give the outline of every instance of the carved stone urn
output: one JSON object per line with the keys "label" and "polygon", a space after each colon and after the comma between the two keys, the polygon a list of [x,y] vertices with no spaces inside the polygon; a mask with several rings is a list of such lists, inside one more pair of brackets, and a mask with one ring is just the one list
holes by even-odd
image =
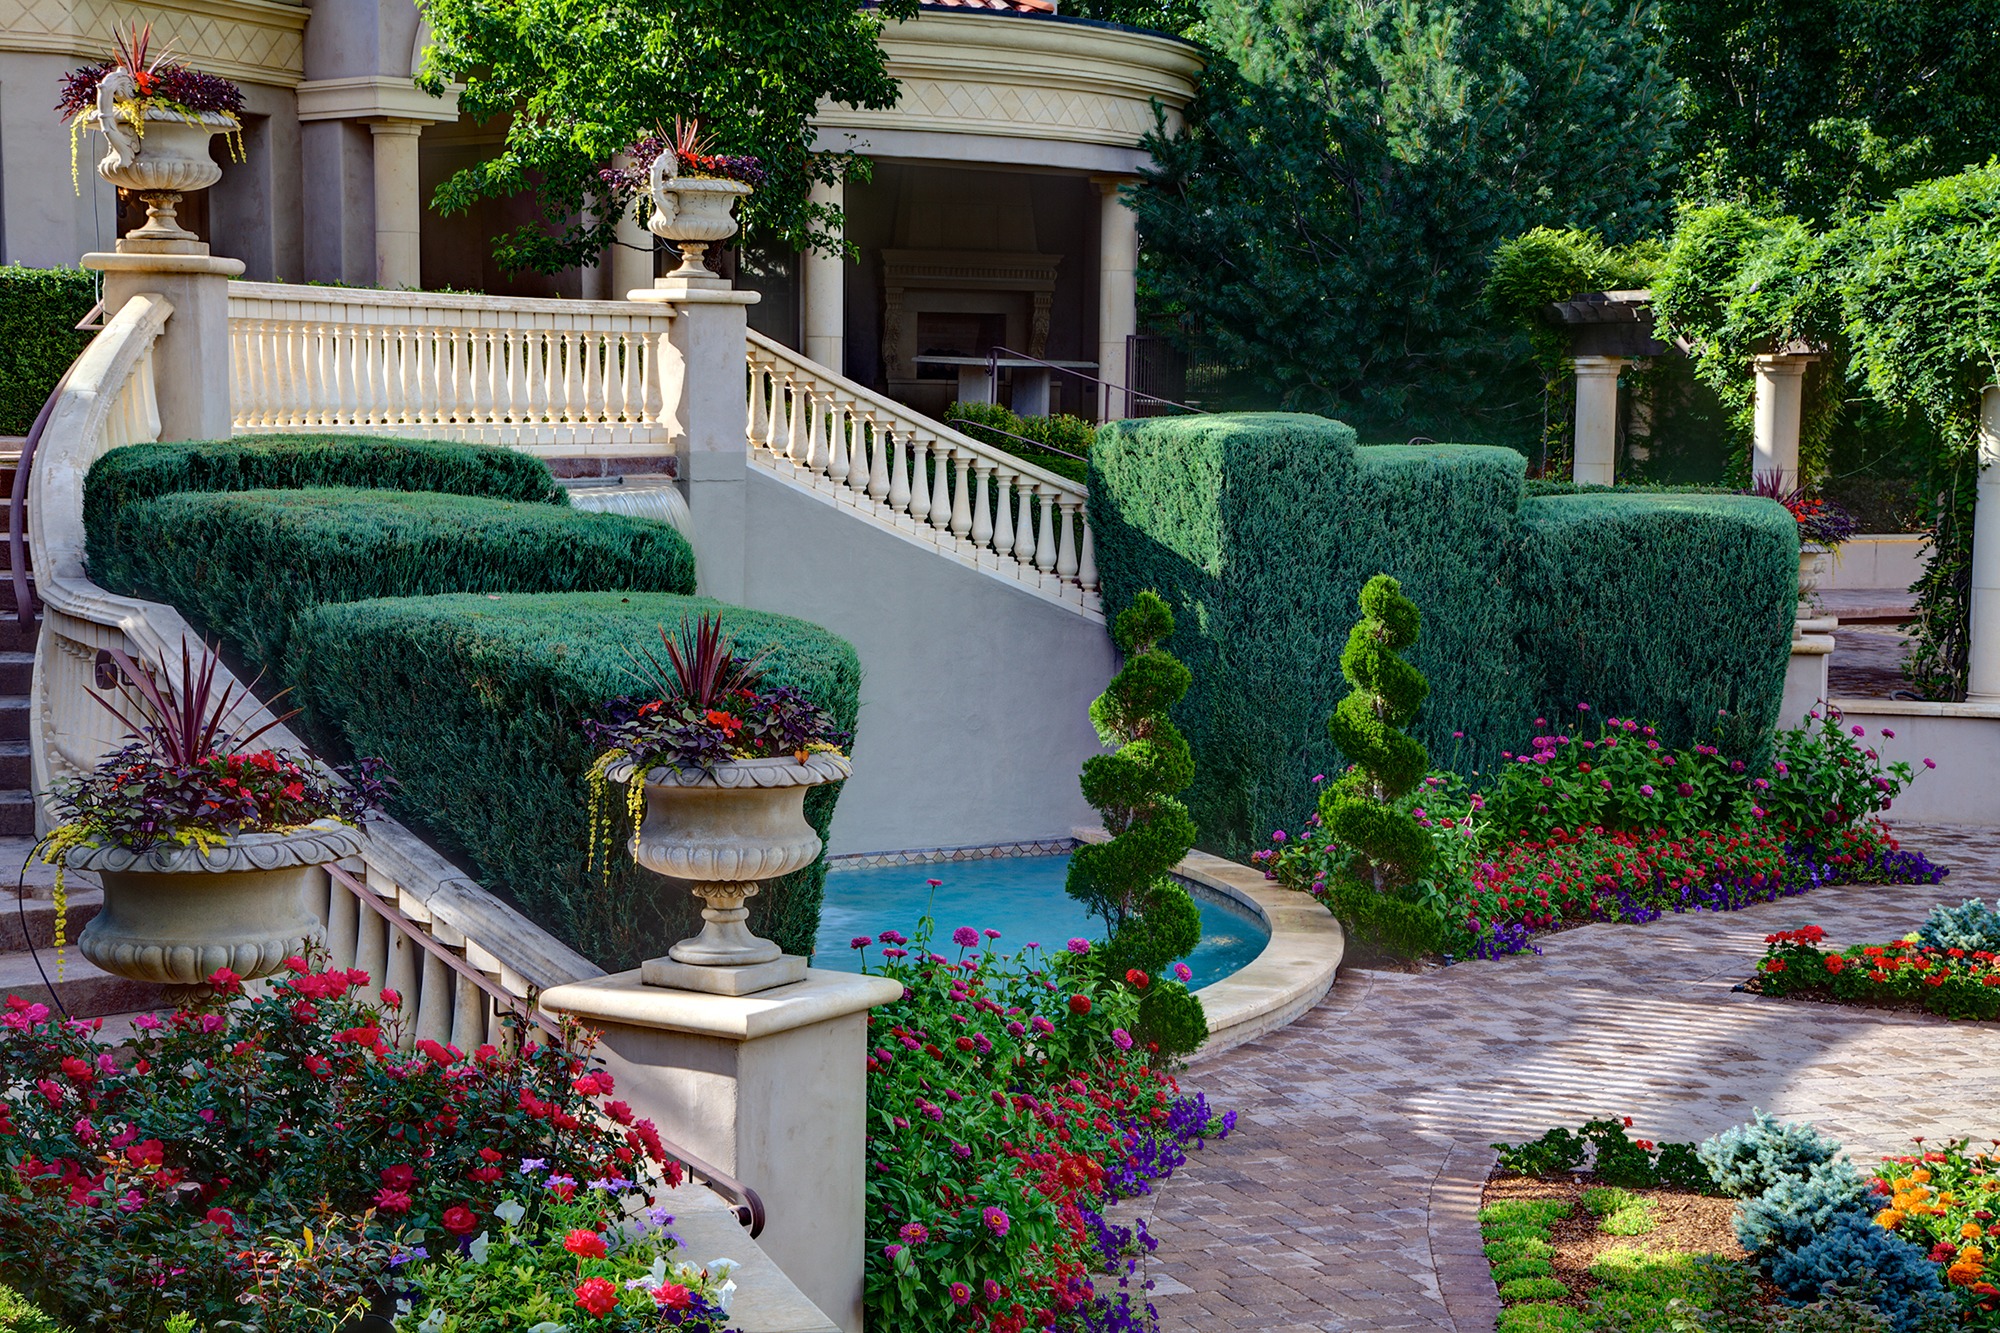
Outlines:
{"label": "carved stone urn", "polygon": [[1823,633],[1836,628],[1836,621],[1817,613],[1817,591],[1832,573],[1832,552],[1830,548],[1812,543],[1802,543],[1800,550],[1798,597],[1794,626],[1794,640],[1808,633]]}
{"label": "carved stone urn", "polygon": [[733,212],[736,202],[754,192],[748,183],[712,177],[692,177],[679,174],[677,153],[669,146],[654,159],[649,175],[648,193],[653,210],[647,224],[652,233],[678,245],[684,257],[681,266],[670,276],[684,278],[716,278],[705,262],[704,253],[709,244],[726,240],[740,229]]}
{"label": "carved stone urn", "polygon": [[701,933],[672,946],[666,958],[644,961],[640,970],[646,984],[738,996],[804,979],[807,961],[750,932],[745,904],[764,882],[804,868],[814,863],[824,844],[804,818],[803,799],[809,788],[849,777],[851,764],[839,754],[818,753],[801,762],[789,757],[740,760],[717,765],[711,773],[660,766],[641,775],[630,760],[611,765],[605,775],[613,783],[643,782],[645,814],[629,846],[635,861],[662,876],[685,881],[704,903]]}
{"label": "carved stone urn", "polygon": [[[146,223],[128,235],[127,240],[196,242],[196,236],[178,225],[175,208],[183,194],[208,188],[220,180],[221,170],[209,154],[209,140],[216,134],[240,129],[238,118],[222,113],[187,114],[162,107],[138,104],[139,124],[129,120],[137,90],[129,75],[115,70],[99,83],[97,109],[83,113],[83,127],[102,131],[109,150],[97,164],[98,175],[115,186],[136,192],[149,208]],[[119,99],[128,102],[124,109],[114,105]]]}
{"label": "carved stone urn", "polygon": [[285,959],[324,939],[324,929],[306,896],[317,868],[360,851],[360,833],[351,826],[328,818],[291,831],[242,834],[204,849],[191,845],[163,846],[140,852],[117,846],[81,846],[68,853],[67,866],[96,873],[103,886],[103,907],[81,932],[76,947],[92,964],[117,976],[156,983],[197,985],[225,966],[246,980],[278,973]]}

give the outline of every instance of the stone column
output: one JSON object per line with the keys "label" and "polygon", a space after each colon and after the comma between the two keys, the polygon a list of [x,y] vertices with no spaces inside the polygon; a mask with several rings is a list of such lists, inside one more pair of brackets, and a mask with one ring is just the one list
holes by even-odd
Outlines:
{"label": "stone column", "polygon": [[368,122],[372,133],[376,252],[376,284],[387,289],[421,289],[420,228],[422,209],[418,169],[418,143],[422,128],[421,122],[402,120],[381,120]]}
{"label": "stone column", "polygon": [[1757,479],[1777,474],[1786,490],[1796,489],[1800,482],[1799,453],[1802,413],[1803,373],[1814,357],[1782,354],[1754,356],[1755,389],[1752,476]]}
{"label": "stone column", "polygon": [[210,256],[208,245],[197,241],[140,241],[120,239],[116,251],[84,254],[81,266],[103,273],[103,307],[108,318],[139,292],[165,296],[174,311],[152,349],[161,441],[223,439],[232,434],[232,383],[228,315],[228,282],[245,271],[241,260]]}
{"label": "stone column", "polygon": [[[844,374],[844,291],[845,263],[843,255],[810,248],[801,255],[801,281],[803,300],[803,355],[838,374]],[[844,183],[814,183],[810,195],[812,203],[844,207]],[[844,227],[836,231],[836,238],[844,237]]]}
{"label": "stone column", "polygon": [[1990,386],[1982,392],[1978,450],[1978,471],[1971,558],[1971,592],[1967,702],[2000,705],[2000,386]]}
{"label": "stone column", "polygon": [[1120,187],[1131,182],[1129,177],[1092,177],[1100,195],[1100,232],[1097,375],[1105,383],[1099,402],[1101,420],[1116,419],[1132,415],[1130,396],[1126,391],[1128,338],[1137,332],[1136,303],[1136,273],[1139,245],[1136,215],[1120,196]]}
{"label": "stone column", "polygon": [[747,435],[746,307],[760,300],[758,293],[734,290],[724,278],[709,277],[662,277],[650,288],[629,292],[628,300],[671,304],[675,311],[659,358],[663,413],[677,452],[677,474],[689,504],[699,594],[738,604],[746,597]]}
{"label": "stone column", "polygon": [[726,997],[647,986],[636,971],[552,988],[539,1001],[549,1012],[574,1015],[596,1031],[619,1096],[668,1137],[758,1192],[769,1218],[758,1244],[811,1301],[846,1333],[861,1331],[865,1221],[867,1012],[902,996],[900,982],[813,968],[804,981],[745,997]]}
{"label": "stone column", "polygon": [[1615,477],[1618,413],[1618,380],[1627,358],[1595,355],[1581,355],[1574,358],[1576,411],[1574,438],[1573,479],[1577,484],[1612,485]]}
{"label": "stone column", "polygon": [[[652,288],[655,277],[655,238],[639,220],[637,195],[621,216],[616,228],[616,242],[610,256],[612,299],[626,299],[632,291]],[[614,156],[614,165],[621,169],[630,169],[633,163],[627,153]]]}

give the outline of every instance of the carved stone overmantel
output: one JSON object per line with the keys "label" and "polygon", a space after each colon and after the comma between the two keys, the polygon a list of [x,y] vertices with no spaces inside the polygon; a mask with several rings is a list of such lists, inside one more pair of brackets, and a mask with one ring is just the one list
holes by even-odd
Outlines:
{"label": "carved stone overmantel", "polygon": [[918,355],[916,312],[995,312],[1007,315],[1009,346],[1037,357],[1045,355],[1060,256],[1028,252],[960,250],[885,249],[883,253],[884,294],[882,360],[890,382],[915,378],[914,356]]}

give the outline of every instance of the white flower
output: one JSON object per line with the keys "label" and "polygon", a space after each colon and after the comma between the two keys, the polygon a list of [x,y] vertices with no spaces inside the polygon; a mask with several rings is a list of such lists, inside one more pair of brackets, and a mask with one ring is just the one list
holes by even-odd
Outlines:
{"label": "white flower", "polygon": [[417,1333],[442,1333],[445,1326],[446,1314],[440,1307],[432,1306],[419,1324]]}
{"label": "white flower", "polygon": [[526,1210],[524,1206],[510,1197],[494,1207],[494,1213],[509,1227],[517,1226],[525,1215]]}
{"label": "white flower", "polygon": [[526,1333],[568,1333],[568,1325],[552,1321],[545,1321],[529,1328]]}
{"label": "white flower", "polygon": [[729,1275],[742,1264],[732,1259],[719,1258],[704,1265],[704,1277],[719,1283],[714,1289],[713,1301],[724,1314],[728,1313],[737,1286]]}
{"label": "white flower", "polygon": [[658,1288],[667,1284],[667,1263],[663,1255],[656,1255],[647,1275],[647,1281],[652,1288]]}
{"label": "white flower", "polygon": [[482,1265],[486,1263],[489,1244],[489,1234],[483,1230],[468,1246],[468,1256],[471,1262],[476,1265]]}

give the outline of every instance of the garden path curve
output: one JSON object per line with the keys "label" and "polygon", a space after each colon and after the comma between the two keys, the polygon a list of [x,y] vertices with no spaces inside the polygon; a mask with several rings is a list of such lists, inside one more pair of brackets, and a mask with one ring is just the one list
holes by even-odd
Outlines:
{"label": "garden path curve", "polygon": [[1346,971],[1324,1002],[1285,1029],[1195,1065],[1185,1081],[1239,1116],[1238,1133],[1197,1153],[1155,1196],[1136,1203],[1161,1243],[1151,1265],[1163,1331],[1290,1333],[1402,1329],[1490,1333],[1498,1310],[1474,1217],[1496,1140],[1515,1141],[1599,1115],[1632,1115],[1635,1137],[1694,1141],[1747,1119],[1754,1108],[1813,1122],[1863,1156],[1899,1150],[1913,1137],[2000,1136],[2000,1024],[1952,1024],[1934,1017],[1766,999],[1730,989],[1751,974],[1768,932],[1812,923],[1839,944],[1893,938],[1913,928],[1933,903],[2000,892],[2000,830],[1904,829],[1903,840],[1953,872],[1941,886],[1859,886],[1828,889],[1731,914],[1689,914],[1639,926],[1591,925],[1547,940],[1544,954],[1417,973]]}

